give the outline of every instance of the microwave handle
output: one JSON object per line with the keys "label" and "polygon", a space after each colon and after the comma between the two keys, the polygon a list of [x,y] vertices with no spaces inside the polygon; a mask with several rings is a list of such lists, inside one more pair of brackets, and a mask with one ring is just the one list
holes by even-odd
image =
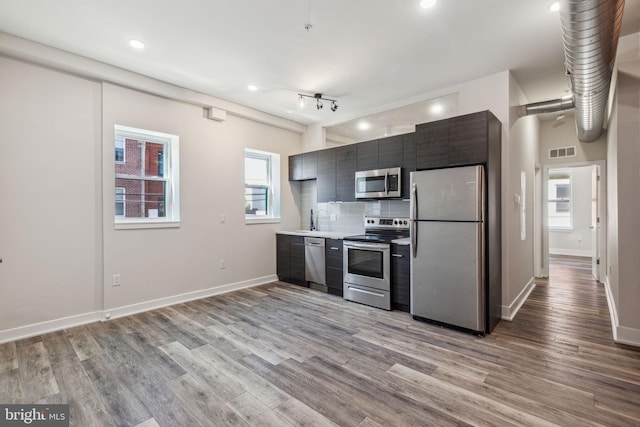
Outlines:
{"label": "microwave handle", "polygon": [[387,169],[385,176],[385,192],[388,196],[389,192],[389,172]]}

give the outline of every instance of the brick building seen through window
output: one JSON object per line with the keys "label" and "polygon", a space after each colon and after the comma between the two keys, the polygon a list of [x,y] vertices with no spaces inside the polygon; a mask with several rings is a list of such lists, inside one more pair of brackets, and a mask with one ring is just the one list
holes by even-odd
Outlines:
{"label": "brick building seen through window", "polygon": [[116,175],[115,186],[118,190],[116,212],[117,216],[127,218],[164,218],[166,214],[166,193],[165,164],[164,160],[166,148],[165,144],[122,137],[123,142],[115,146],[122,145],[122,150],[116,149],[115,169]]}

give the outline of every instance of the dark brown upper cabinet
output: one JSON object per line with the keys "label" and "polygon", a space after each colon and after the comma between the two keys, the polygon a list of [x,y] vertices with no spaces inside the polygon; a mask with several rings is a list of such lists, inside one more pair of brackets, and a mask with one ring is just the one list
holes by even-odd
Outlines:
{"label": "dark brown upper cabinet", "polygon": [[378,169],[378,143],[377,139],[372,141],[362,142],[354,145],[357,147],[357,171],[363,171],[375,169]]}
{"label": "dark brown upper cabinet", "polygon": [[344,202],[355,201],[355,173],[357,169],[357,153],[356,144],[352,144],[336,148],[336,200]]}
{"label": "dark brown upper cabinet", "polygon": [[397,167],[403,166],[403,135],[396,135],[394,136],[388,137],[378,140],[378,164],[377,168],[382,169]]}
{"label": "dark brown upper cabinet", "polygon": [[336,157],[337,149],[326,149],[318,152],[317,173],[317,202],[328,202],[337,200],[336,185],[337,181],[336,176]]}
{"label": "dark brown upper cabinet", "polygon": [[289,180],[292,181],[315,179],[317,178],[317,164],[318,152],[309,152],[301,154],[289,156]]}

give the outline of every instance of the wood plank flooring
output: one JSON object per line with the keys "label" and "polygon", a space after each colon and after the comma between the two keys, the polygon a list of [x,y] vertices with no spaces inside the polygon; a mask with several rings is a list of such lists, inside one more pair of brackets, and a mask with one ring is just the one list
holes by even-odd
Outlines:
{"label": "wood plank flooring", "polygon": [[97,323],[0,345],[0,403],[70,403],[73,426],[389,426],[508,425],[541,426],[640,425],[640,349],[612,343],[609,315],[603,287],[591,278],[589,259],[554,256],[549,280],[536,280],[536,287],[513,322],[502,321],[491,335],[482,338],[412,320],[406,312],[388,312],[345,301],[338,297],[279,282],[101,323]]}

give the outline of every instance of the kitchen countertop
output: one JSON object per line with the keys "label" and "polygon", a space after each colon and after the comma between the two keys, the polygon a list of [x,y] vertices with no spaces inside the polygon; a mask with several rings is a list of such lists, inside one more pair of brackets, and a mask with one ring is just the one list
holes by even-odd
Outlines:
{"label": "kitchen countertop", "polygon": [[[356,232],[338,232],[320,231],[298,230],[285,230],[281,231],[277,231],[277,234],[293,235],[297,236],[326,238],[335,239],[343,239],[348,236],[354,236],[352,235],[363,234]],[[392,243],[403,245],[410,245],[410,237],[396,239],[391,242]]]}
{"label": "kitchen countertop", "polygon": [[275,233],[280,234],[308,237],[314,237],[336,239],[342,239],[347,236],[352,236],[358,234],[363,234],[356,232],[338,232],[320,231],[298,230],[282,230]]}

